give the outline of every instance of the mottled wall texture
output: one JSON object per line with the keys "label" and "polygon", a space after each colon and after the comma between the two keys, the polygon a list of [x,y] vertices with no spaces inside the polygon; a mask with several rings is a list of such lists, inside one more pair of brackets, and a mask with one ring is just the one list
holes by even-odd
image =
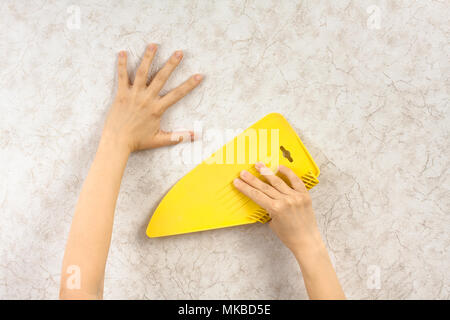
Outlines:
{"label": "mottled wall texture", "polygon": [[[77,197],[96,149],[102,125],[115,91],[117,51],[128,50],[131,72],[149,41],[160,45],[154,70],[158,69],[175,49],[184,49],[185,58],[167,85],[168,90],[194,72],[202,72],[206,78],[199,88],[164,114],[163,127],[167,129],[191,128],[196,120],[205,128],[236,129],[245,128],[269,112],[281,112],[297,131],[321,169],[320,183],[311,193],[320,228],[347,296],[354,299],[450,299],[450,201],[449,142],[450,6],[448,1],[149,1],[55,1],[4,0],[0,4],[0,298],[57,299],[63,251]],[[120,193],[105,281],[105,298],[146,299],[184,298],[307,299],[301,275],[294,258],[265,225],[257,224],[160,239],[147,239],[144,230],[155,207],[172,185],[195,165],[168,161],[172,152],[185,152],[186,145],[135,153],[130,157]]]}

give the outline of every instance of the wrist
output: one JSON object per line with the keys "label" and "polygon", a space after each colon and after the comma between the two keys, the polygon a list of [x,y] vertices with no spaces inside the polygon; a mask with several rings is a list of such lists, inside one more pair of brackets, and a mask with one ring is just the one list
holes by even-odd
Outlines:
{"label": "wrist", "polygon": [[127,144],[121,139],[114,135],[104,132],[101,137],[98,148],[98,151],[105,152],[119,156],[128,158],[131,153],[131,151]]}
{"label": "wrist", "polygon": [[313,259],[324,252],[327,253],[326,247],[319,234],[318,234],[306,240],[304,240],[299,244],[290,249],[298,261],[310,260]]}

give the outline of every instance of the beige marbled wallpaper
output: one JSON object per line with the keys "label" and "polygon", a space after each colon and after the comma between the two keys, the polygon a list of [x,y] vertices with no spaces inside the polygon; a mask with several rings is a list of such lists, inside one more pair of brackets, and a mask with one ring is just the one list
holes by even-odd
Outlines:
{"label": "beige marbled wallpaper", "polygon": [[[176,49],[184,49],[185,59],[167,85],[169,89],[195,71],[205,74],[205,82],[191,95],[172,108],[164,117],[164,128],[192,128],[194,121],[202,121],[204,128],[244,128],[269,112],[281,112],[298,132],[321,169],[320,184],[311,192],[319,224],[347,296],[356,299],[450,299],[450,200],[449,143],[450,5],[448,1],[98,1],[40,1],[10,0],[0,2],[0,298],[56,299],[64,246],[77,196],[95,151],[105,113],[114,95],[116,54],[121,48],[129,51],[132,70],[148,42],[161,44],[155,69]],[[184,152],[181,145],[172,150],[162,149],[134,154],[129,161],[118,202],[112,244],[105,278],[105,298],[148,299],[181,298],[234,298],[303,299],[307,297],[295,259],[265,225],[254,225],[161,239],[147,239],[144,228],[160,198],[194,165],[168,162],[169,152]]]}

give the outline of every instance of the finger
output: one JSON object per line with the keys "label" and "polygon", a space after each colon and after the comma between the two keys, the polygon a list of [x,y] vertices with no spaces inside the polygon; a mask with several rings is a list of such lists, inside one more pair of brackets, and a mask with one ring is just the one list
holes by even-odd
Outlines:
{"label": "finger", "polygon": [[255,164],[255,168],[261,173],[275,189],[284,194],[292,194],[293,190],[280,178],[273,173],[273,171],[266,167],[264,163],[260,162],[259,162]]}
{"label": "finger", "polygon": [[281,198],[281,196],[280,192],[275,189],[271,186],[269,184],[265,183],[244,169],[240,174],[241,179],[251,186],[257,189],[273,199],[277,199]]}
{"label": "finger", "polygon": [[171,74],[177,66],[181,60],[183,55],[182,51],[176,51],[169,60],[157,74],[151,83],[150,82],[149,89],[150,93],[155,96],[158,95],[161,90]]}
{"label": "finger", "polygon": [[160,130],[160,132],[156,135],[155,139],[155,143],[159,146],[164,146],[173,145],[177,144],[181,142],[189,142],[194,140],[195,136],[193,131],[168,132]]}
{"label": "finger", "polygon": [[257,189],[251,186],[242,180],[238,178],[236,178],[233,182],[234,186],[241,192],[252,200],[257,204],[267,210],[270,206],[273,200],[265,194]]}
{"label": "finger", "polygon": [[128,88],[129,84],[129,79],[127,69],[127,55],[125,51],[121,51],[119,52],[118,63],[118,85],[119,89],[121,89]]}
{"label": "finger", "polygon": [[140,65],[136,73],[136,75],[135,80],[133,85],[139,87],[145,87],[147,82],[148,74],[150,66],[154,57],[156,53],[157,47],[157,45],[153,43],[147,46],[144,56]]}
{"label": "finger", "polygon": [[198,74],[191,77],[182,84],[176,88],[172,90],[167,94],[161,98],[160,102],[162,103],[164,111],[169,107],[177,102],[182,98],[185,96],[196,87],[199,85],[203,77],[199,74]]}
{"label": "finger", "polygon": [[289,168],[285,166],[281,165],[277,168],[281,173],[287,177],[291,184],[292,188],[298,191],[304,192],[307,191],[307,190],[302,180]]}

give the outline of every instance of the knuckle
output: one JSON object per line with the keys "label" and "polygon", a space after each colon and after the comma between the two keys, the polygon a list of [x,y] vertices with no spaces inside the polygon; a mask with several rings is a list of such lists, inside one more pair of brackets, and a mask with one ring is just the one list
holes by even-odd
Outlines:
{"label": "knuckle", "polygon": [[185,86],[181,88],[181,90],[183,94],[184,95],[188,94],[192,89],[192,87],[190,86]]}
{"label": "knuckle", "polygon": [[158,87],[158,88],[163,86],[164,82],[161,78],[161,75],[159,75],[152,81],[151,85],[152,84]]}
{"label": "knuckle", "polygon": [[161,73],[165,75],[169,74],[171,71],[171,70],[175,69],[176,65],[176,61],[175,63],[171,58],[161,70]]}
{"label": "knuckle", "polygon": [[185,94],[184,90],[178,90],[176,91],[175,91],[174,95],[177,100],[182,98]]}
{"label": "knuckle", "polygon": [[255,189],[251,189],[249,192],[250,197],[257,198],[259,195],[258,191]]}
{"label": "knuckle", "polygon": [[297,177],[294,172],[289,169],[289,172],[288,170],[286,175],[288,176],[288,178],[293,179]]}
{"label": "knuckle", "polygon": [[266,193],[268,193],[270,191],[270,187],[266,184],[265,183],[261,183],[261,190]]}
{"label": "knuckle", "polygon": [[165,80],[166,79],[168,78],[170,73],[168,72],[166,71],[168,70],[162,69],[158,74],[156,78],[157,82],[160,84],[164,84]]}
{"label": "knuckle", "polygon": [[297,205],[305,207],[304,206],[312,205],[311,204],[312,202],[310,197],[306,194],[299,194],[295,199]]}
{"label": "knuckle", "polygon": [[273,180],[273,184],[276,188],[280,188],[281,186],[281,182],[279,180],[275,179]]}
{"label": "knuckle", "polygon": [[175,66],[171,65],[170,64],[169,68],[167,68],[163,69],[161,74],[163,78],[164,79],[168,79],[172,71]]}
{"label": "knuckle", "polygon": [[145,70],[141,67],[137,70],[136,76],[139,77],[144,77],[146,74]]}
{"label": "knuckle", "polygon": [[290,205],[291,203],[289,198],[285,197],[281,202],[282,207],[283,209],[287,209]]}
{"label": "knuckle", "polygon": [[285,200],[286,206],[291,207],[292,207],[296,206],[297,202],[296,203],[296,199],[289,197],[288,196]]}
{"label": "knuckle", "polygon": [[304,195],[303,198],[303,202],[305,206],[311,206],[312,204],[312,200],[310,196],[308,195]]}
{"label": "knuckle", "polygon": [[278,213],[279,212],[283,211],[284,207],[284,205],[282,201],[273,201],[271,205],[271,206],[274,211]]}
{"label": "knuckle", "polygon": [[154,106],[156,107],[152,108],[151,113],[152,116],[159,117],[163,114],[163,108],[159,106]]}
{"label": "knuckle", "polygon": [[148,60],[149,60],[151,59],[153,54],[152,53],[150,50],[146,50],[144,58]]}

